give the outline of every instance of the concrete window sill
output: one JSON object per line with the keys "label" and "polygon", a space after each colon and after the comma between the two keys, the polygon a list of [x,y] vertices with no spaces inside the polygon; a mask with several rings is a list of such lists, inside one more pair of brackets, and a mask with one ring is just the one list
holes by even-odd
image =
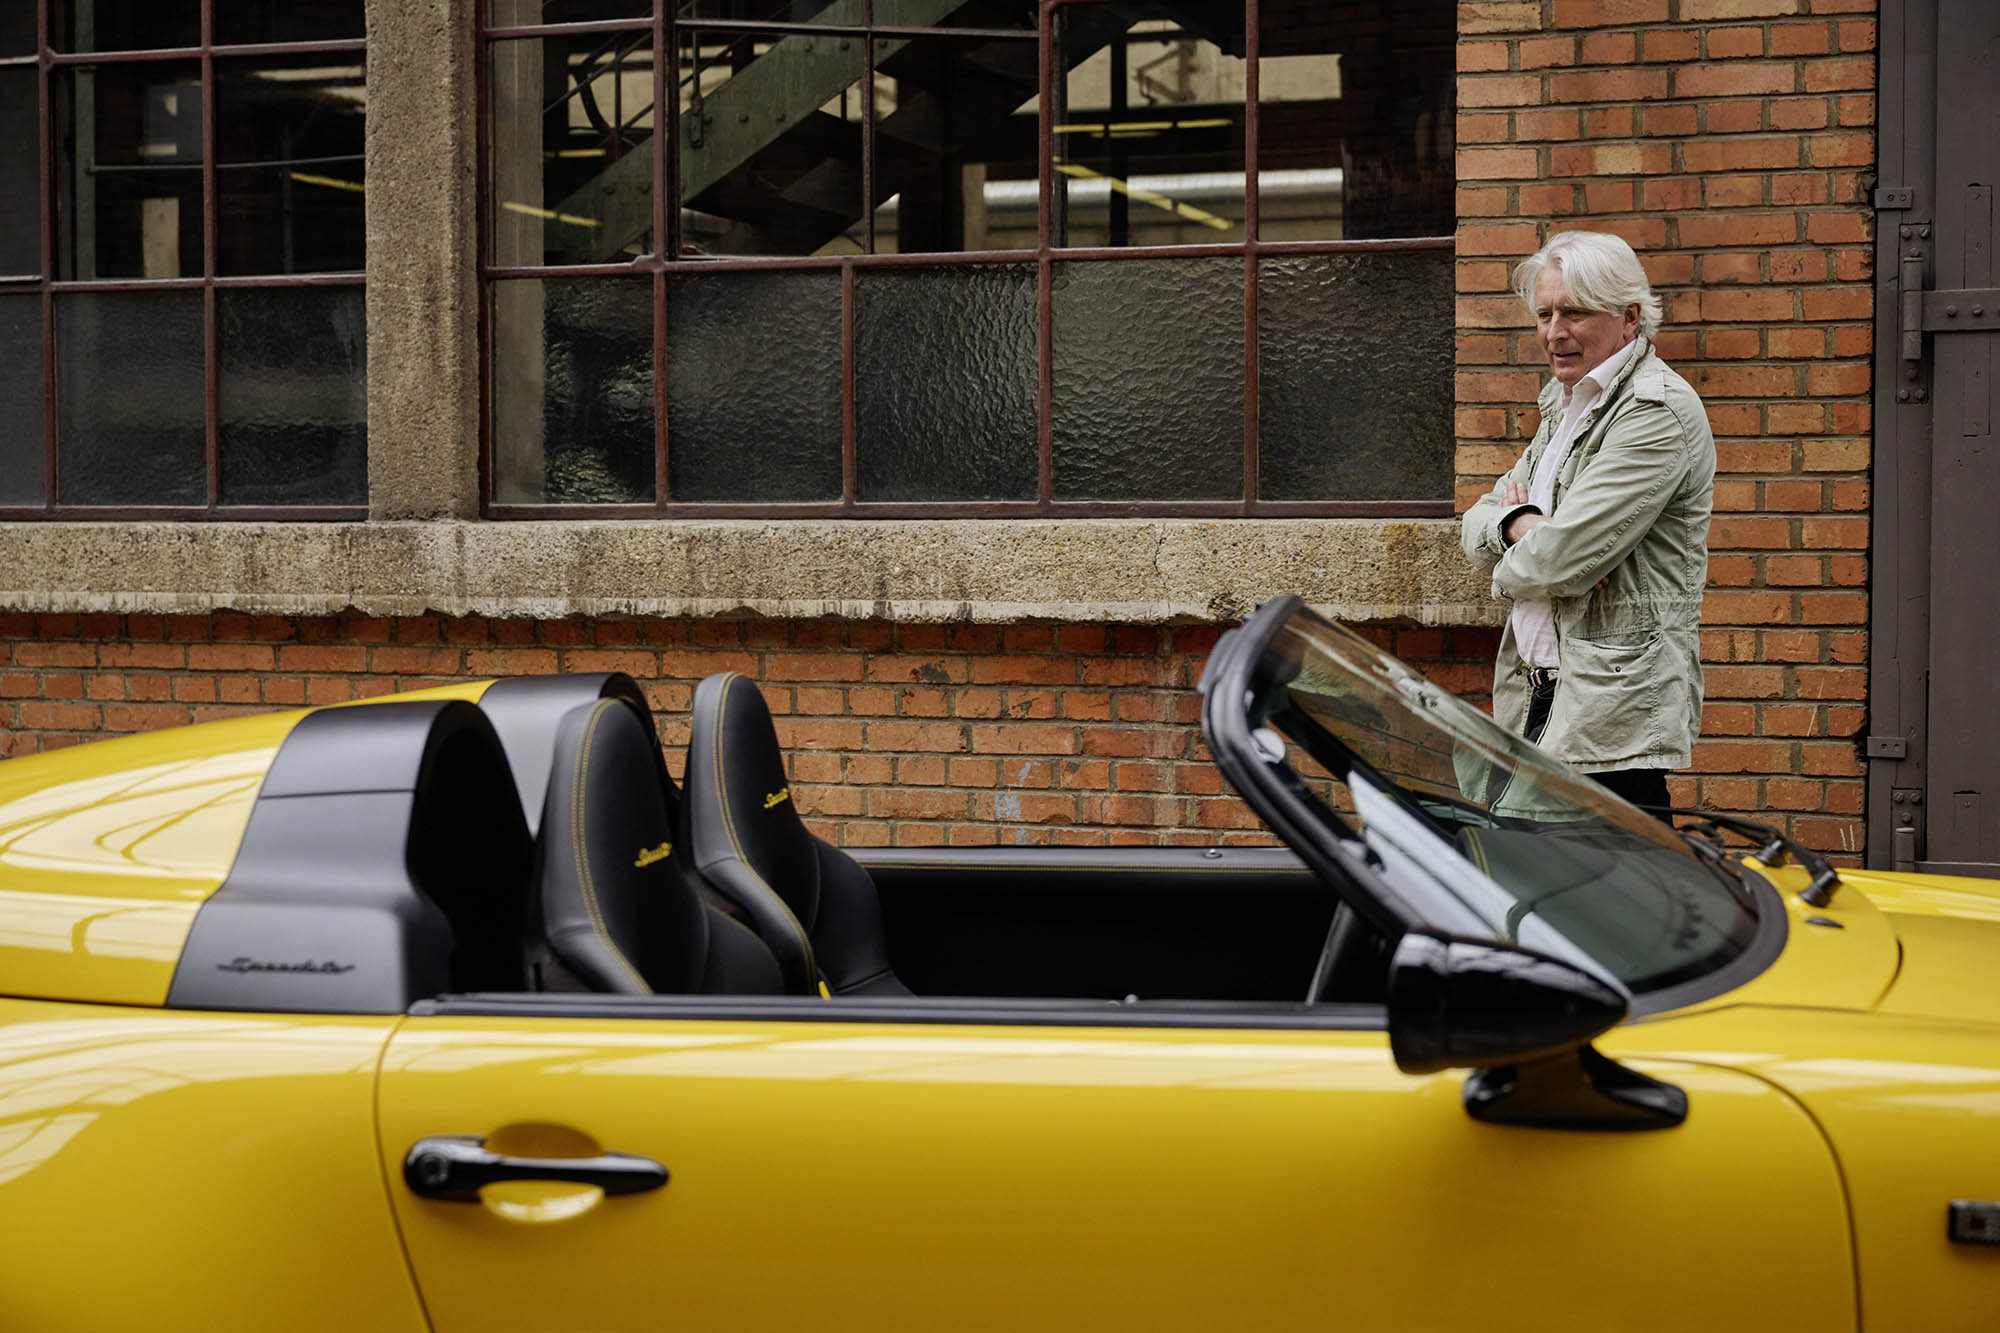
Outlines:
{"label": "concrete window sill", "polygon": [[754,617],[1000,622],[1035,619],[1146,624],[1231,621],[1272,595],[1293,591],[1344,620],[1466,625],[1498,623],[1501,609],[1458,551],[1455,519],[1109,519],[1105,520],[228,523],[0,523],[0,609],[19,611],[193,613],[225,609],[264,614],[323,614],[351,607],[370,615]]}

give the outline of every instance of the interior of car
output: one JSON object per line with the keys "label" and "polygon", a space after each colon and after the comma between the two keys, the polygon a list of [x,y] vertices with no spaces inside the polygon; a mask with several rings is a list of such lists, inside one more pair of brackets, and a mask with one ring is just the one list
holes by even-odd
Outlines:
{"label": "interior of car", "polygon": [[[316,711],[288,737],[259,796],[235,867],[198,916],[168,1003],[201,1007],[399,1012],[430,996],[476,993],[612,996],[834,996],[874,999],[1300,1004],[1334,917],[1334,894],[1284,848],[1251,846],[1087,848],[996,847],[842,850],[811,833],[791,796],[775,724],[754,683],[732,672],[709,678],[696,692],[685,790],[671,778],[642,690],[628,676],[602,673],[499,680],[478,701],[431,700]],[[325,958],[330,971],[228,969],[274,953]],[[1338,978],[1319,999],[1380,999],[1373,976],[1348,987]]]}

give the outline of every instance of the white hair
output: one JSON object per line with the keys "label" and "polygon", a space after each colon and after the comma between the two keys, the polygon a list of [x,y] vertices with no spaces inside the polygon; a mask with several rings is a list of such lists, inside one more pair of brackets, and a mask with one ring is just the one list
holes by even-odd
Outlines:
{"label": "white hair", "polygon": [[1659,327],[1663,308],[1632,248],[1621,238],[1611,234],[1569,230],[1555,235],[1541,249],[1520,264],[1514,274],[1514,291],[1532,312],[1535,307],[1535,288],[1543,270],[1552,264],[1560,271],[1564,296],[1571,305],[1581,310],[1621,314],[1629,305],[1639,305],[1639,333],[1651,340]]}

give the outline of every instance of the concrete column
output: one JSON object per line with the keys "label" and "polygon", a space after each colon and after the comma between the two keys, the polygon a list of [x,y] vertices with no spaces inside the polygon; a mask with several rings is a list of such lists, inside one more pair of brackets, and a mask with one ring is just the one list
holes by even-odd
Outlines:
{"label": "concrete column", "polygon": [[372,519],[472,517],[478,512],[479,368],[477,253],[476,0],[366,0],[368,87],[366,170],[369,501]]}

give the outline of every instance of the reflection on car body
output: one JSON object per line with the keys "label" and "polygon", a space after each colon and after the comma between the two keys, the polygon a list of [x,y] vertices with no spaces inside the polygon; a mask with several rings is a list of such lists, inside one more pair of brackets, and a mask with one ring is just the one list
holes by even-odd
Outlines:
{"label": "reflection on car body", "polygon": [[740,676],[697,690],[686,791],[671,782],[638,687],[615,674],[482,683],[117,740],[0,765],[0,1327],[41,1330],[260,1325],[347,1329],[1239,1327],[1981,1328],[2000,1305],[2000,894],[1988,882],[1832,869],[1768,830],[1727,816],[1682,816],[1682,836],[1549,761],[1407,667],[1286,598],[1266,605],[1218,646],[1203,677],[1203,730],[1220,768],[1284,844],[1268,848],[905,848],[850,855],[806,835],[760,698]]}

